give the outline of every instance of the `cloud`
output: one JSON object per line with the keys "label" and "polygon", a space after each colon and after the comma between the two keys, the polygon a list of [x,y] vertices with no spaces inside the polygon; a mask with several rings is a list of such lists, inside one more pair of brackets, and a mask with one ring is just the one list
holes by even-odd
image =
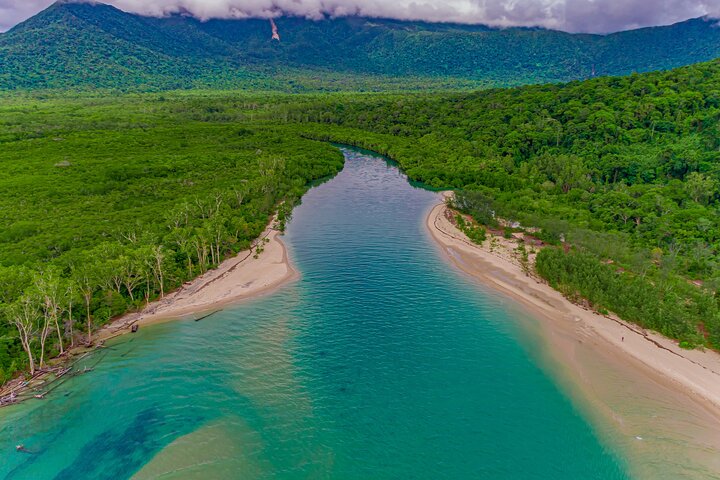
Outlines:
{"label": "cloud", "polygon": [[45,0],[0,0],[0,32],[10,28],[19,22],[35,14],[50,5],[53,1]]}
{"label": "cloud", "polygon": [[694,18],[708,15],[714,17],[720,16],[720,0],[621,0],[613,1],[591,0],[567,0],[564,11],[565,19],[564,23],[568,26],[570,31],[593,32],[603,33],[607,32],[633,29],[648,26],[670,24],[690,18]]}
{"label": "cloud", "polygon": [[[664,25],[700,16],[720,17],[720,0],[111,0],[107,2],[123,10],[146,15],[161,16],[182,12],[191,14],[201,19],[222,18],[274,17],[284,13],[316,19],[324,17],[356,15],[402,19],[485,24],[495,26],[537,26],[574,32],[604,33],[655,25]],[[51,0],[0,0],[0,30],[8,28],[51,4]]]}

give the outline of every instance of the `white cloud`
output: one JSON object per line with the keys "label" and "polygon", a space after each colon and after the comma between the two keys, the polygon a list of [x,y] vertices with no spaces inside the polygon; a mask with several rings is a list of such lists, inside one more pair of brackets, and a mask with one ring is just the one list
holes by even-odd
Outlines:
{"label": "white cloud", "polygon": [[[108,2],[123,10],[148,15],[161,16],[181,12],[189,13],[201,19],[263,17],[277,16],[281,13],[309,17],[360,15],[404,19],[485,24],[496,26],[538,26],[574,32],[595,32],[602,33],[655,25],[663,25],[705,15],[720,17],[720,0],[109,0]],[[48,0],[0,0],[0,30],[6,29],[53,3]]]}
{"label": "white cloud", "polygon": [[52,0],[0,0],[0,32],[13,26],[17,23],[35,14],[52,3]]}

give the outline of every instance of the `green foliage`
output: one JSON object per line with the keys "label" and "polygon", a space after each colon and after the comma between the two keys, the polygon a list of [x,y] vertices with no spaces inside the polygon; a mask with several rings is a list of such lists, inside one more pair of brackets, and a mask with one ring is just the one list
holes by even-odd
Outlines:
{"label": "green foliage", "polygon": [[692,172],[686,176],[685,188],[688,195],[694,201],[705,205],[713,198],[716,196],[718,189],[718,180],[698,172]]}
{"label": "green foliage", "polygon": [[[29,364],[33,355],[56,352],[78,329],[87,334],[115,315],[139,307],[219,263],[226,256],[251,246],[279,206],[280,229],[308,186],[342,169],[342,157],[332,146],[312,140],[334,141],[372,149],[397,161],[412,181],[457,191],[456,206],[479,223],[493,226],[495,216],[541,230],[537,237],[578,247],[572,254],[540,253],[538,271],[569,296],[583,295],[597,306],[696,346],[720,341],[717,298],[720,227],[718,184],[720,180],[720,65],[714,62],[663,73],[473,93],[285,95],[226,92],[188,92],[115,96],[30,93],[3,96],[0,111],[0,297],[4,321],[0,331],[0,376],[6,377]],[[50,267],[61,273],[54,301],[47,304],[38,272]],[[464,225],[475,242],[486,239],[483,227]],[[25,349],[20,332],[26,326],[32,337]],[[528,253],[518,249],[517,256],[526,266]],[[700,287],[687,280],[702,280]]]}
{"label": "green foliage", "polygon": [[529,275],[532,269],[530,263],[529,254],[524,243],[520,243],[517,247],[515,253],[517,258],[520,263],[521,267],[526,275]]}
{"label": "green foliage", "polygon": [[537,255],[536,271],[555,288],[574,300],[586,299],[596,308],[609,310],[616,313],[622,318],[670,337],[681,339],[684,349],[707,342],[700,332],[707,332],[709,341],[716,345],[720,339],[720,310],[716,302],[706,296],[703,292],[681,280],[669,278],[658,274],[637,275],[619,270],[616,266],[602,262],[593,255],[575,250],[565,254],[561,249],[545,248]]}
{"label": "green foliage", "polygon": [[459,94],[304,97],[295,104],[277,105],[264,112],[265,118],[300,122],[306,136],[374,149],[396,160],[413,180],[447,188],[481,192],[492,200],[492,207],[499,217],[541,228],[541,235],[554,243],[564,240],[631,267],[643,253],[659,247],[674,274],[713,282],[720,259],[720,205],[717,186],[720,181],[720,89],[720,64],[713,62],[668,72],[600,79],[586,82]]}
{"label": "green foliage", "polygon": [[[195,108],[188,108],[185,98],[123,98],[57,99],[41,101],[13,100],[0,105],[0,123],[7,127],[0,139],[0,374],[0,382],[35,361],[39,365],[76,338],[72,333],[83,330],[87,336],[115,316],[138,308],[220,263],[224,258],[252,245],[280,204],[281,224],[311,183],[336,174],[343,166],[342,155],[332,146],[302,138],[277,127],[197,120]],[[241,99],[225,104],[229,108],[243,108]],[[29,333],[26,346],[22,341],[23,328]]]}
{"label": "green foliage", "polygon": [[[376,150],[398,162],[412,180],[462,192],[464,203],[470,190],[489,200],[498,217],[541,229],[537,236],[553,244],[566,243],[578,247],[588,258],[588,269],[609,260],[629,273],[627,283],[614,283],[602,275],[593,298],[600,306],[675,338],[684,338],[693,345],[718,342],[717,318],[720,254],[720,141],[720,62],[711,62],[667,72],[578,82],[469,93],[421,95],[349,95],[305,97],[288,104],[268,106],[261,117],[290,124],[307,137],[339,142]],[[610,304],[604,300],[622,287],[648,291],[637,304]],[[644,302],[656,301],[668,308],[645,315],[638,312]],[[565,285],[583,292],[579,278]],[[486,206],[474,214],[487,220]],[[694,306],[683,309],[679,305],[687,301]],[[473,207],[461,205],[470,214]]]}
{"label": "green foliage", "polygon": [[182,15],[153,19],[125,13],[110,6],[88,2],[59,2],[0,37],[0,89],[106,88],[135,91],[205,88],[236,88],[293,92],[350,90],[361,91],[416,90],[502,86],[587,79],[595,75],[615,75],[669,68],[712,59],[720,55],[720,32],[711,20],[697,19],[670,26],[599,36],[524,28],[494,29],[482,26],[444,24],[351,17],[315,21],[302,18],[276,18],[282,42],[271,42],[269,22],[259,19],[213,20],[204,23]]}
{"label": "green foliage", "polygon": [[450,201],[451,208],[455,209],[471,216],[477,222],[483,225],[490,226],[496,226],[497,222],[494,211],[492,198],[484,193],[479,191],[471,190],[462,190],[455,193]]}
{"label": "green foliage", "polygon": [[466,234],[469,239],[474,243],[481,245],[485,241],[487,237],[485,228],[479,225],[469,222],[464,219],[462,215],[456,215],[455,219],[458,227],[462,232]]}

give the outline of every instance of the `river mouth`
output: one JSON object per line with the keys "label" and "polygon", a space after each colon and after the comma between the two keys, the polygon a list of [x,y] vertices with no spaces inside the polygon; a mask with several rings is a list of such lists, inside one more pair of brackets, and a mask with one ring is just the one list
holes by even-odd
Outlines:
{"label": "river mouth", "polygon": [[[564,392],[571,388],[554,374],[553,360],[542,357],[542,338],[525,313],[449,268],[425,231],[425,216],[439,194],[411,186],[394,165],[366,152],[345,148],[346,168],[335,178],[310,190],[294,213],[284,242],[301,278],[266,297],[226,309],[201,322],[183,321],[155,325],[112,344],[92,373],[72,379],[46,400],[10,408],[0,418],[1,477],[8,478],[345,478],[631,479],[624,446],[599,429],[579,401]],[[23,443],[30,453],[14,452],[17,443]]]}

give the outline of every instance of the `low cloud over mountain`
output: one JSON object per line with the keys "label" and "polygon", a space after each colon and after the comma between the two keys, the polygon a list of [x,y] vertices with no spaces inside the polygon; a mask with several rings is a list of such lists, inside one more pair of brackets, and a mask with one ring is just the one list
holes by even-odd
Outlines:
{"label": "low cloud over mountain", "polygon": [[[707,15],[715,17],[720,16],[720,0],[466,0],[215,0],[109,0],[108,3],[126,11],[148,15],[159,16],[180,13],[192,15],[201,19],[222,18],[273,17],[286,14],[315,18],[356,15],[412,20],[443,21],[482,24],[497,26],[537,26],[574,32],[602,33],[670,23]],[[52,0],[0,0],[0,30],[5,30],[52,4]]]}

